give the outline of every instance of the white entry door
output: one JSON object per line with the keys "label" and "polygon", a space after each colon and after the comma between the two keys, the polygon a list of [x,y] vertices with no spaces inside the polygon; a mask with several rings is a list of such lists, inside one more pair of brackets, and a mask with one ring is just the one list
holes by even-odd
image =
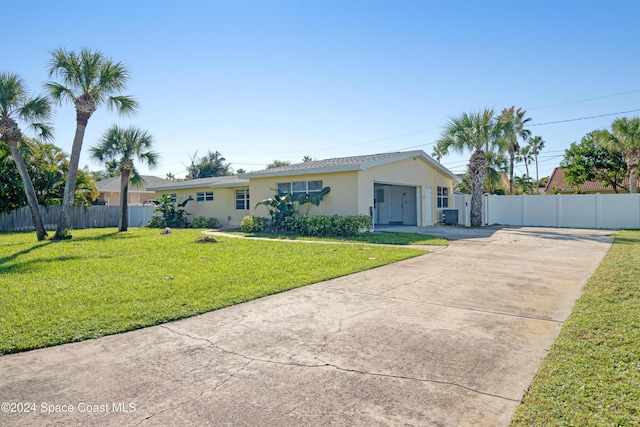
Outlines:
{"label": "white entry door", "polygon": [[402,224],[403,222],[404,193],[403,187],[397,186],[391,186],[390,189],[389,223],[398,223]]}

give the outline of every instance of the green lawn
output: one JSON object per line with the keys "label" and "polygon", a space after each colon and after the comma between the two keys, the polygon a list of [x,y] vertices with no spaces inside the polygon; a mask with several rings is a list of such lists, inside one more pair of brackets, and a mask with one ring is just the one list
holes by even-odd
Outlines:
{"label": "green lawn", "polygon": [[73,230],[73,240],[36,242],[34,233],[0,234],[0,354],[9,353],[87,339],[157,324],[205,312],[328,279],[372,268],[426,253],[417,249],[363,244],[353,245],[271,241],[218,237],[218,243],[194,243],[202,235],[200,230],[174,230],[172,235],[160,235],[157,229],[133,228],[125,233],[117,233],[115,229]]}
{"label": "green lawn", "polygon": [[615,237],[615,242],[585,287],[582,295],[576,303],[570,316],[541,366],[522,403],[518,407],[512,420],[512,426],[640,426],[640,231],[622,231]]}
{"label": "green lawn", "polygon": [[254,237],[289,240],[332,241],[340,242],[342,241],[359,242],[375,244],[412,245],[423,245],[448,246],[448,241],[441,237],[418,233],[392,232],[382,232],[368,233],[357,236],[347,238],[333,237],[314,237],[284,234],[262,233],[244,233],[238,230],[229,230],[229,232],[242,234],[247,237]]}

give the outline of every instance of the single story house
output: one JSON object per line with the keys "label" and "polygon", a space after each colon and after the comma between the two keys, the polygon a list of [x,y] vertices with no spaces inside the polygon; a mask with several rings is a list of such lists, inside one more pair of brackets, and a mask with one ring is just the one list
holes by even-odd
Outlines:
{"label": "single story house", "polygon": [[[154,191],[148,188],[171,184],[172,181],[149,175],[142,175],[143,182],[138,187],[130,184],[127,193],[129,206],[142,205],[156,197]],[[103,204],[109,206],[120,206],[120,200],[121,180],[120,175],[96,182],[96,188],[99,190],[100,194],[97,200],[97,204]]]}
{"label": "single story house", "polygon": [[312,195],[329,186],[331,191],[317,207],[313,206],[309,214],[324,215],[373,215],[374,224],[394,224],[426,226],[435,224],[442,209],[451,208],[453,184],[459,182],[458,177],[421,150],[405,152],[395,152],[312,161],[231,176],[198,179],[172,183],[152,188],[158,196],[167,195],[179,202],[190,198],[194,199],[184,207],[193,217],[204,216],[217,218],[225,225],[240,225],[243,217],[249,215],[268,216],[268,209],[257,202],[272,197],[277,189],[294,195],[308,193]]}
{"label": "single story house", "polygon": [[[603,186],[602,183],[593,181],[586,181],[577,188],[574,186],[570,186],[566,181],[564,176],[565,170],[564,168],[556,167],[550,177],[544,189],[544,194],[554,194],[558,193],[563,194],[572,194],[577,192],[585,194],[594,194],[598,193],[603,194],[614,194],[615,192],[612,186]],[[629,183],[628,177],[627,176],[620,185],[625,188],[618,187],[618,193],[628,193]]]}

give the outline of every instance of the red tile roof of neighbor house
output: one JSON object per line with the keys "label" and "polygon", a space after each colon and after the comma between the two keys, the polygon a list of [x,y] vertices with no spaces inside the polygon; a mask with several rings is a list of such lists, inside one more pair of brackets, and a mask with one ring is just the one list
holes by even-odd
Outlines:
{"label": "red tile roof of neighbor house", "polygon": [[[566,181],[564,175],[566,169],[556,167],[549,179],[544,189],[545,193],[550,194],[554,192],[554,188],[561,189],[561,193],[572,193],[576,192],[576,188],[574,186],[570,186]],[[614,190],[612,186],[604,186],[599,182],[587,181],[579,186],[578,190],[586,193],[609,192],[613,192]],[[629,181],[628,177],[620,184],[628,189]],[[618,188],[618,192],[623,192],[626,190]]]}

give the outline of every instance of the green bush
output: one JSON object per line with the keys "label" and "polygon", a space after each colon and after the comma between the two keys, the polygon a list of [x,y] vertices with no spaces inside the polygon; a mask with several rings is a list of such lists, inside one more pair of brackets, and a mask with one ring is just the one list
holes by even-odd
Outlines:
{"label": "green bush", "polygon": [[241,231],[248,233],[258,233],[263,232],[267,229],[267,225],[270,219],[264,217],[254,216],[245,216],[241,223]]}
{"label": "green bush", "polygon": [[163,217],[159,216],[153,216],[146,225],[146,227],[153,228],[164,228],[166,227],[166,223]]}
{"label": "green bush", "polygon": [[330,236],[351,237],[359,234],[363,231],[367,231],[371,229],[371,217],[366,215],[352,216],[307,216],[296,215],[286,218],[284,227],[287,232],[308,236],[320,236],[318,237]]}
{"label": "green bush", "polygon": [[219,228],[221,224],[217,218],[200,216],[192,219],[190,226],[194,228],[203,228],[210,229]]}

